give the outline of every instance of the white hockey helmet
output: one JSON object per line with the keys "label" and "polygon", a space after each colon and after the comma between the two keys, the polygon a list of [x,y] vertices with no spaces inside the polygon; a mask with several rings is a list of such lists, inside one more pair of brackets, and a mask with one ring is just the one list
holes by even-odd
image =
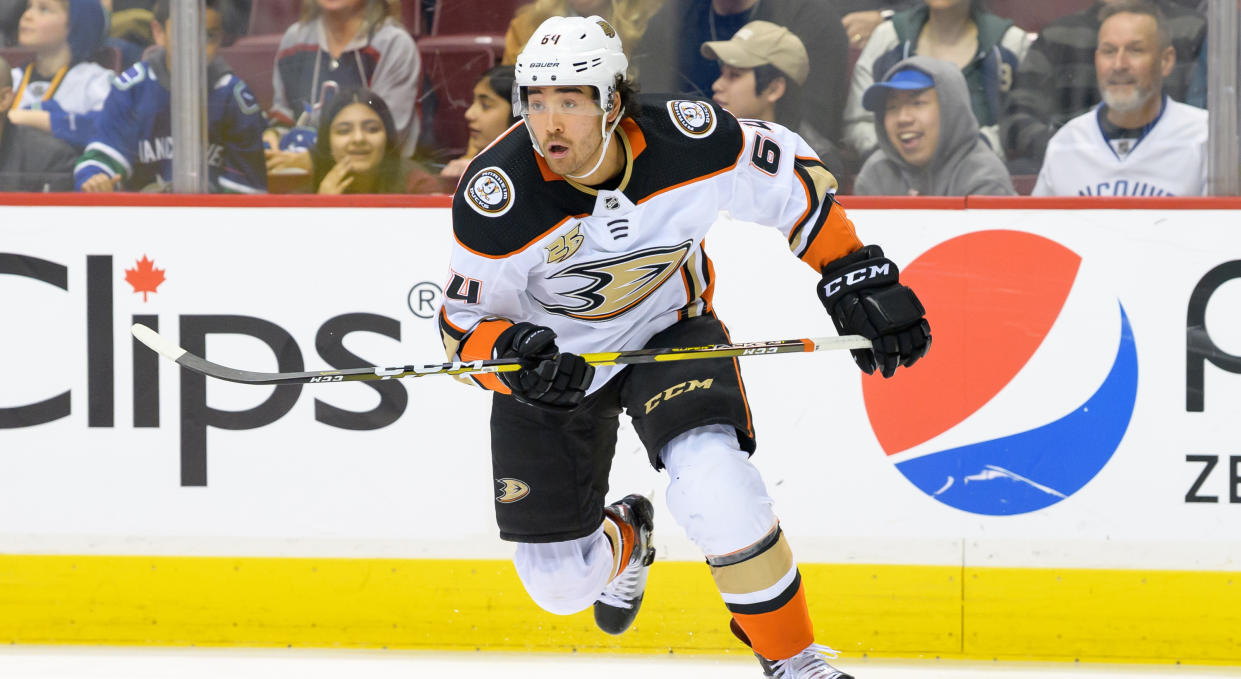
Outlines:
{"label": "white hockey helmet", "polygon": [[[613,97],[618,77],[624,77],[629,64],[615,29],[605,20],[598,16],[584,17],[550,17],[539,26],[516,59],[513,93],[513,113],[525,119],[529,130],[527,87],[586,86],[595,89],[600,107],[604,113],[601,131],[605,139],[610,135],[606,119],[614,107]],[[542,153],[532,132],[530,132],[536,151]]]}

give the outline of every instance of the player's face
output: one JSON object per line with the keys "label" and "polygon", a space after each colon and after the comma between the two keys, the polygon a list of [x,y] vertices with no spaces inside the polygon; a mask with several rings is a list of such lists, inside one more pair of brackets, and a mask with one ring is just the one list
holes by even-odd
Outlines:
{"label": "player's face", "polygon": [[769,119],[768,105],[755,91],[756,82],[753,68],[738,68],[725,64],[721,64],[721,75],[712,85],[713,100],[738,118]]}
{"label": "player's face", "polygon": [[573,87],[532,87],[527,89],[529,125],[537,140],[550,169],[560,175],[580,175],[592,167],[602,152],[601,118],[604,114],[592,95],[592,88],[577,86]]}
{"label": "player's face", "polygon": [[512,123],[511,114],[511,103],[493,90],[488,80],[484,78],[477,83],[473,92],[473,102],[464,114],[469,128],[469,143],[471,147],[480,150],[499,136]]}
{"label": "player's face", "polygon": [[55,47],[66,44],[68,37],[68,14],[67,3],[62,4],[61,0],[29,0],[27,7],[20,19],[18,33],[19,45],[36,48]]}
{"label": "player's face", "polygon": [[387,141],[385,128],[382,120],[372,108],[362,103],[352,103],[345,107],[336,115],[331,124],[329,144],[333,158],[337,163],[348,161],[352,173],[359,174],[377,171],[383,156]]}
{"label": "player's face", "polygon": [[893,90],[888,93],[884,118],[884,128],[890,140],[905,161],[917,167],[923,167],[931,161],[937,148],[940,129],[939,103],[937,94],[933,88],[921,90]]}
{"label": "player's face", "polygon": [[1102,97],[1109,108],[1122,112],[1135,111],[1162,92],[1162,80],[1170,73],[1175,61],[1175,51],[1171,46],[1160,49],[1156,20],[1148,15],[1123,12],[1108,18],[1100,28],[1095,56],[1096,73]]}

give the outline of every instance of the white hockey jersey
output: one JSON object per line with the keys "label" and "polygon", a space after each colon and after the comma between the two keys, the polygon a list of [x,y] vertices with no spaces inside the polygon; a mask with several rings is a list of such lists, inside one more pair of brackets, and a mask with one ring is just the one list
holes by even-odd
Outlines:
{"label": "white hockey jersey", "polygon": [[1102,128],[1100,106],[1071,120],[1051,137],[1032,196],[1199,196],[1207,193],[1207,163],[1208,115],[1205,110],[1177,102],[1165,96],[1165,108],[1145,134],[1137,139],[1109,139]]}
{"label": "white hockey jersey", "polygon": [[[532,147],[523,123],[516,124],[471,163],[453,199],[454,247],[440,323],[449,358],[467,360],[490,358],[496,336],[513,322],[524,321],[553,328],[561,351],[577,353],[642,348],[653,335],[681,319],[711,312],[714,271],[702,240],[724,209],[739,219],[776,227],[788,240],[792,253],[818,271],[829,262],[862,247],[852,225],[832,195],[836,181],[799,135],[771,122],[738,120],[710,102],[644,97],[640,117],[624,119],[618,129],[628,163],[615,190],[595,190],[554,174]],[[620,367],[598,367],[590,391],[602,386]],[[507,392],[493,373],[475,380],[484,386]]]}
{"label": "white hockey jersey", "polygon": [[12,75],[16,97],[13,109],[41,109],[43,100],[49,95],[67,113],[80,114],[101,109],[111,89],[111,80],[115,74],[107,68],[92,62],[80,62],[67,69],[62,78],[54,78],[50,81],[38,79],[33,73],[33,68],[12,68]]}

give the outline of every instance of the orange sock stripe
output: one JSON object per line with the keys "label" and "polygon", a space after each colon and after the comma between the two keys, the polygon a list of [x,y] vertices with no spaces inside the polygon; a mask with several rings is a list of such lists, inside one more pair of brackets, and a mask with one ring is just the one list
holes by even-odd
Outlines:
{"label": "orange sock stripe", "polygon": [[797,588],[793,596],[775,611],[753,614],[733,613],[733,617],[749,639],[753,650],[769,660],[782,660],[797,654],[814,642],[813,630],[806,602],[804,589],[799,574],[795,583]]}
{"label": "orange sock stripe", "polygon": [[623,571],[628,564],[631,557],[634,543],[634,533],[632,527],[626,523],[615,519],[605,511],[604,524],[604,532],[612,547],[614,563],[609,582]]}

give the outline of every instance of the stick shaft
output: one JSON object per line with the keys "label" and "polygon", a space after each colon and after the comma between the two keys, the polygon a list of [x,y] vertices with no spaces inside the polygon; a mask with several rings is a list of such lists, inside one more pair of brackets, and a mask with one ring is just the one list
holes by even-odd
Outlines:
{"label": "stick shaft", "polygon": [[[392,367],[369,367],[310,372],[259,372],[237,369],[212,362],[191,353],[144,325],[136,324],[131,328],[132,334],[146,346],[191,371],[218,379],[248,384],[269,385],[302,384],[409,378],[430,375],[458,375],[516,371],[523,367],[518,359],[499,359],[438,363]],[[830,350],[871,348],[870,341],[860,336],[840,336],[713,345],[698,347],[657,348],[613,352],[584,353],[580,355],[591,365],[602,366],[796,353]]]}

